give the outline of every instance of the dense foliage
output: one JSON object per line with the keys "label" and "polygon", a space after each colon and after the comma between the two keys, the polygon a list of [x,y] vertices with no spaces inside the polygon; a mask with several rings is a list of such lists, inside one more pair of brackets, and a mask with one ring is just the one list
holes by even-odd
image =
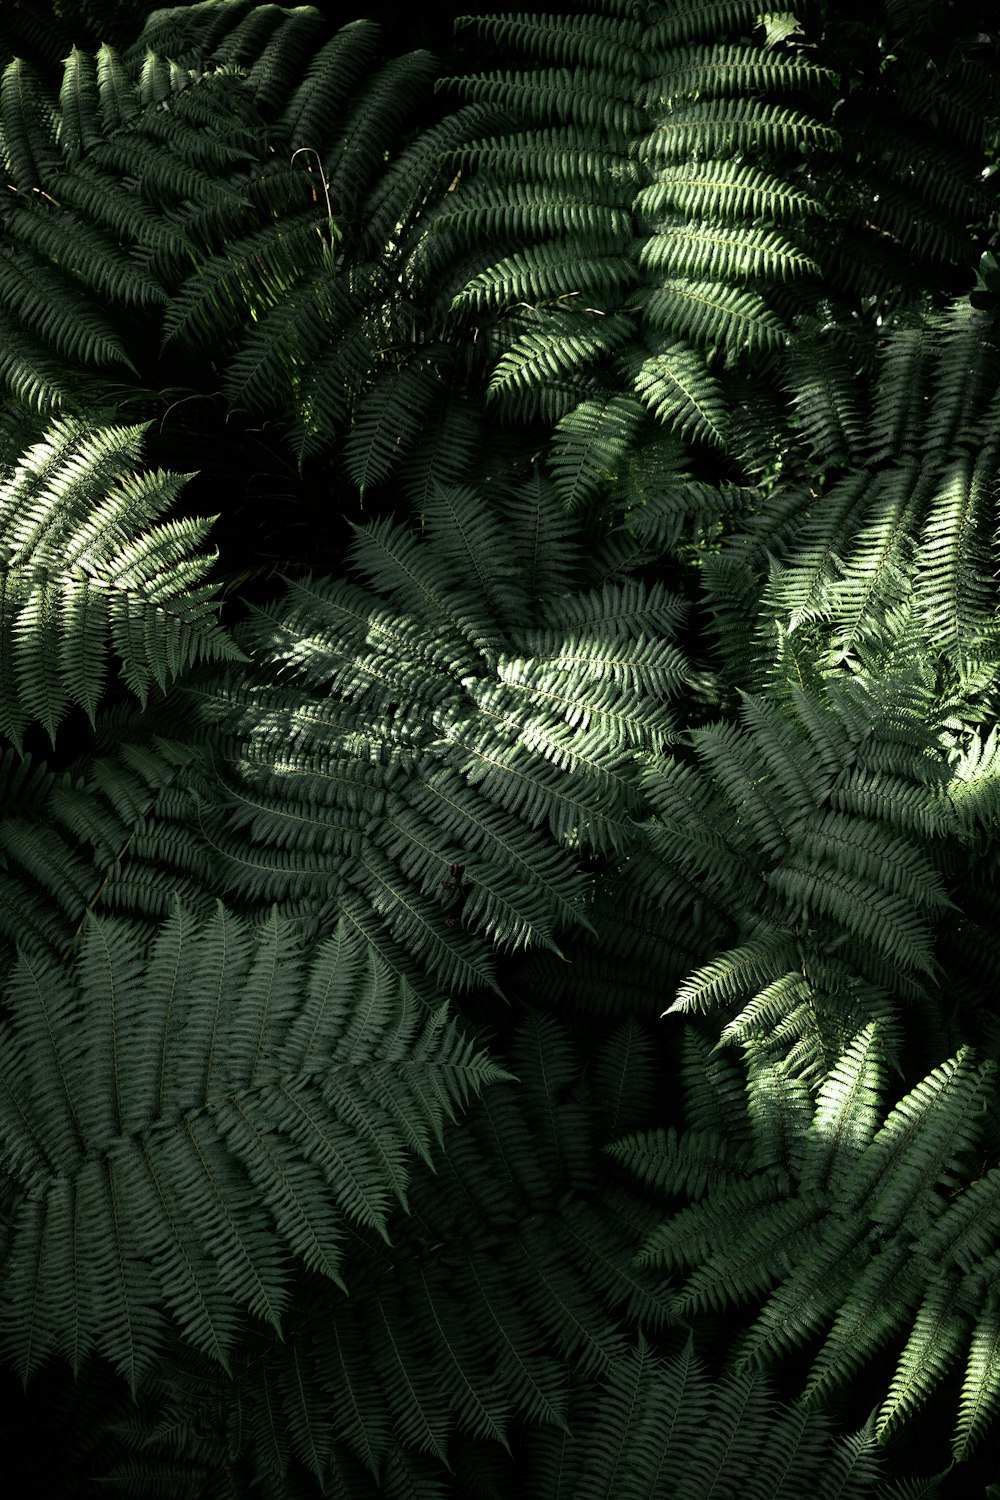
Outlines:
{"label": "dense foliage", "polygon": [[460,21],[449,65],[314,8],[215,0],[150,13],[129,0],[10,7],[0,25],[0,1063],[0,1328],[8,1466],[17,1494],[376,1499],[851,1500],[1000,1494],[1000,1021],[1000,617],[997,598],[1000,393],[997,244],[998,38],[974,4],[887,0],[880,7],[746,0],[603,0]]}

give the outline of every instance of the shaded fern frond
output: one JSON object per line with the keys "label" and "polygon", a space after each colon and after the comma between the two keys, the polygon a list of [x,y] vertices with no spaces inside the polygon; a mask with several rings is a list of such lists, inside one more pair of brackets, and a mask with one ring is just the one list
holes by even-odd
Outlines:
{"label": "shaded fern frond", "polygon": [[[673,733],[662,704],[683,682],[684,662],[658,638],[677,624],[679,604],[661,588],[611,585],[574,596],[558,556],[559,504],[548,487],[528,486],[507,503],[464,489],[438,487],[426,508],[424,536],[387,521],[358,533],[354,559],[372,591],[343,582],[303,579],[291,586],[287,602],[260,612],[240,638],[256,664],[249,677],[199,683],[190,698],[221,776],[216,795],[202,813],[202,830],[229,868],[232,888],[255,902],[349,903],[366,928],[382,929],[448,986],[488,983],[488,942],[506,948],[555,943],[558,928],[584,917],[585,882],[577,868],[581,848],[622,849],[630,843],[629,819],[639,807],[638,758]],[[499,541],[513,517],[532,523],[511,549]]]}
{"label": "shaded fern frond", "polygon": [[[145,949],[126,922],[90,918],[74,971],[23,955],[6,987],[4,1156],[15,1168],[20,1201],[8,1246],[3,1321],[8,1356],[26,1379],[51,1349],[64,1353],[76,1364],[95,1345],[134,1387],[157,1357],[168,1317],[189,1341],[226,1367],[243,1308],[278,1329],[285,1302],[288,1256],[337,1281],[344,1218],[381,1230],[392,1200],[405,1202],[408,1156],[427,1157],[447,1119],[483,1084],[500,1075],[439,1012],[428,1015],[342,926],[306,964],[289,925],[273,916],[258,933],[220,908],[214,920],[199,924],[179,909]],[[55,1035],[73,1009],[82,1019],[74,1041]]]}
{"label": "shaded fern frond", "polygon": [[[770,160],[805,139],[834,140],[830,131],[769,101],[790,88],[807,95],[826,83],[826,75],[792,52],[739,44],[730,35],[747,17],[738,5],[645,18],[593,4],[566,28],[547,18],[495,17],[477,21],[478,30],[532,57],[536,71],[503,72],[449,80],[467,96],[513,115],[506,132],[481,140],[456,160],[470,175],[457,184],[454,203],[434,224],[441,234],[487,242],[481,267],[458,290],[454,306],[465,321],[494,319],[500,350],[493,385],[504,387],[515,369],[522,387],[539,390],[536,406],[551,419],[539,393],[551,378],[551,356],[585,402],[634,393],[690,441],[722,444],[727,423],[723,393],[683,337],[734,360],[744,348],[780,347],[787,332],[768,295],[780,282],[814,275],[816,262],[777,225],[796,226],[821,210],[818,201],[803,193]],[[624,388],[602,388],[592,372],[594,346],[558,341],[564,303],[576,297],[616,329]],[[533,311],[527,349],[503,322],[523,302]],[[629,313],[634,330],[618,331],[622,313]]]}

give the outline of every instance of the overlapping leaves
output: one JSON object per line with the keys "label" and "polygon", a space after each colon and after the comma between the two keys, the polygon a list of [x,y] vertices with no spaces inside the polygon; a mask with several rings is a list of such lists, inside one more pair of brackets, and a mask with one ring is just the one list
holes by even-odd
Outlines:
{"label": "overlapping leaves", "polygon": [[1000,1369],[995,1351],[1000,1228],[1000,1173],[976,1175],[983,1118],[995,1100],[994,1066],[964,1049],[930,1073],[880,1120],[883,1063],[876,1025],[856,1036],[819,1089],[815,1102],[783,1063],[767,1063],[749,1047],[749,1137],[744,1148],[707,1130],[630,1137],[610,1148],[614,1157],[660,1190],[678,1192],[697,1180],[699,1199],[654,1230],[639,1255],[639,1263],[686,1276],[671,1305],[677,1316],[767,1299],[738,1346],[736,1366],[748,1370],[821,1338],[803,1394],[806,1405],[817,1406],[885,1347],[903,1349],[875,1428],[881,1438],[909,1417],[929,1398],[945,1369],[962,1355],[966,1365],[953,1444],[955,1455],[963,1458],[990,1428],[1000,1404]]}
{"label": "overlapping leaves", "polygon": [[279,1330],[295,1262],[339,1283],[344,1233],[351,1223],[385,1233],[389,1211],[405,1202],[411,1161],[429,1158],[444,1124],[483,1084],[503,1075],[463,1037],[441,1008],[429,1012],[345,925],[308,955],[289,924],[274,914],[257,930],[220,906],[213,919],[198,921],[178,907],[147,946],[124,919],[89,917],[73,968],[32,952],[22,952],[3,994],[8,1017],[0,1034],[3,1155],[17,1192],[4,1243],[2,1325],[6,1355],[25,1378],[55,1351],[77,1368],[97,1348],[135,1386],[158,1359],[167,1321],[188,1341],[225,1366],[248,1314]]}
{"label": "overlapping leaves", "polygon": [[580,850],[614,851],[628,848],[641,802],[638,780],[640,761],[672,735],[665,703],[683,680],[683,658],[665,639],[680,616],[679,602],[660,586],[605,583],[572,591],[586,569],[550,487],[537,478],[504,497],[440,487],[425,511],[423,533],[386,521],[358,533],[353,562],[371,586],[309,578],[292,584],[286,600],[261,612],[239,637],[256,670],[200,686],[193,697],[219,777],[220,796],[200,809],[201,828],[228,865],[234,891],[312,913],[329,900],[388,952],[416,959],[446,986],[490,982],[489,947],[556,942],[558,930],[585,919],[587,883],[579,866]]}
{"label": "overlapping leaves", "polygon": [[153,686],[163,689],[198,660],[239,659],[240,653],[217,621],[216,586],[205,580],[215,555],[199,550],[211,527],[211,519],[159,520],[178,496],[187,476],[141,469],[142,428],[87,428],[83,423],[66,419],[51,426],[42,440],[0,469],[0,729],[18,745],[31,722],[40,722],[52,737],[71,706],[81,707],[92,721],[107,679],[109,655],[116,654],[126,686],[143,702]]}

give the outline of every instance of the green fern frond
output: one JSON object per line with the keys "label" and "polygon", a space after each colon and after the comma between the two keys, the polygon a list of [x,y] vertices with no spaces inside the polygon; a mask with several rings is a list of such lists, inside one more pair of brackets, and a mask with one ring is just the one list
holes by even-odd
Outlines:
{"label": "green fern frond", "polygon": [[628,74],[634,67],[634,50],[641,37],[640,24],[635,20],[619,16],[607,18],[587,14],[565,17],[516,15],[490,16],[458,16],[455,27],[475,27],[478,34],[502,45],[564,65],[607,68],[616,73]]}
{"label": "green fern frond", "polygon": [[352,479],[362,493],[371,485],[382,481],[393,467],[400,447],[411,445],[439,393],[439,381],[433,364],[415,359],[387,375],[366,395],[356,409],[353,426],[345,444],[345,462]]}
{"label": "green fern frond", "polygon": [[280,120],[293,148],[312,146],[322,155],[326,146],[329,124],[350,99],[352,92],[374,60],[378,35],[376,25],[368,20],[359,20],[342,27],[314,53],[301,80],[291,93]]}
{"label": "green fern frond", "polygon": [[549,459],[549,467],[556,490],[564,506],[571,511],[586,503],[611,479],[633,445],[635,435],[643,419],[642,408],[633,396],[611,395],[605,398],[583,401],[556,423]]}
{"label": "green fern frond", "polygon": [[728,417],[721,390],[700,352],[681,342],[672,342],[656,354],[636,363],[633,379],[636,394],[659,421],[710,444],[724,447]]}
{"label": "green fern frond", "polygon": [[[286,1255],[336,1279],[343,1218],[381,1230],[392,1199],[405,1200],[407,1155],[428,1156],[446,1120],[483,1084],[502,1076],[439,1012],[427,1015],[342,926],[305,965],[291,927],[274,915],[257,934],[220,908],[214,920],[200,925],[179,909],[145,950],[126,923],[90,918],[73,975],[49,961],[23,956],[8,983],[4,1131],[18,1168],[22,1201],[10,1250],[3,1318],[10,1357],[26,1379],[50,1348],[71,1356],[95,1343],[133,1386],[157,1356],[168,1314],[188,1340],[227,1367],[241,1306],[277,1327],[286,1298]],[[54,1040],[61,1018],[79,1007],[81,1035],[66,1047]]]}
{"label": "green fern frond", "polygon": [[924,616],[929,639],[960,663],[975,655],[984,625],[995,613],[992,560],[982,540],[984,508],[996,485],[995,460],[986,452],[975,461],[961,458],[949,466],[930,505],[916,561],[915,579],[918,604]]}
{"label": "green fern frond", "polygon": [[0,85],[0,147],[10,186],[15,193],[28,195],[45,189],[62,163],[57,141],[57,125],[52,103],[43,90],[41,82],[29,64],[19,58],[5,67]]}
{"label": "green fern frond", "polygon": [[115,48],[105,43],[101,45],[96,55],[98,95],[98,114],[105,133],[109,133],[133,120],[139,112],[139,105],[130,75],[122,58]]}
{"label": "green fern frond", "polygon": [[970,831],[978,822],[984,826],[991,825],[996,815],[1000,790],[1000,731],[993,729],[985,739],[974,731],[968,735],[966,743],[957,745],[951,757],[951,773],[947,787],[947,796],[950,807],[954,808],[962,826]]}
{"label": "green fern frond", "polygon": [[100,99],[97,64],[94,58],[75,47],[66,62],[59,98],[59,142],[68,162],[72,163],[86,154],[87,150],[102,137],[97,123]]}
{"label": "green fern frond", "polygon": [[757,91],[772,93],[799,87],[806,91],[833,80],[830,71],[805,63],[799,58],[765,53],[756,47],[747,48],[728,43],[719,45],[678,49],[662,73],[647,85],[649,102],[661,106],[678,98],[698,98],[710,93],[719,97],[731,93],[745,97]]}
{"label": "green fern frond", "polygon": [[745,1154],[735,1150],[727,1136],[711,1130],[692,1129],[681,1135],[672,1128],[666,1132],[660,1129],[622,1138],[605,1148],[613,1159],[638,1179],[658,1191],[696,1200],[730,1182],[745,1166]]}
{"label": "green fern frond", "polygon": [[[638,808],[637,758],[668,739],[672,730],[662,704],[683,682],[684,662],[658,638],[677,624],[679,604],[660,586],[610,585],[574,596],[555,547],[540,568],[537,549],[564,530],[552,492],[532,486],[490,505],[472,488],[437,488],[425,511],[423,536],[387,520],[358,533],[353,558],[375,593],[340,582],[300,580],[284,604],[261,611],[242,637],[257,664],[253,679],[198,683],[191,700],[221,774],[216,793],[201,813],[201,829],[229,871],[230,886],[254,902],[357,902],[365,929],[384,930],[444,984],[467,987],[489,982],[488,944],[508,948],[555,941],[557,927],[584,919],[584,885],[576,871],[579,848],[620,849],[630,844],[629,820]],[[500,545],[508,515],[532,523],[514,552]]]}
{"label": "green fern frond", "polygon": [[843,868],[791,859],[784,861],[767,875],[767,884],[782,896],[793,916],[803,919],[814,913],[829,917],[856,937],[869,943],[885,961],[929,973],[934,969],[927,923],[912,908],[905,897],[888,892]]}
{"label": "green fern frond", "polygon": [[[877,1127],[879,1039],[871,1026],[852,1041],[821,1087],[810,1126],[775,1130],[776,1112],[790,1120],[811,1107],[802,1085],[783,1102],[773,1085],[792,1081],[780,1064],[776,1073],[762,1049],[750,1053],[748,1114],[756,1120],[758,1170],[732,1177],[724,1148],[698,1125],[687,1137],[659,1132],[618,1143],[612,1154],[649,1183],[676,1191],[716,1179],[707,1193],[648,1234],[638,1261],[691,1273],[672,1305],[681,1314],[756,1298],[775,1288],[740,1345],[739,1364],[749,1368],[823,1334],[803,1397],[816,1406],[903,1329],[910,1335],[878,1420],[878,1432],[894,1430],[923,1403],[947,1366],[966,1348],[975,1308],[982,1306],[994,1281],[999,1227],[996,1170],[971,1185],[962,1182],[982,1123],[991,1064],[977,1064],[964,1052],[923,1079]],[[981,1388],[989,1405],[996,1362],[971,1352],[967,1372],[967,1393]],[[957,1443],[985,1420],[968,1413],[979,1397],[966,1395]],[[980,1323],[983,1340],[991,1314]]]}
{"label": "green fern frond", "polygon": [[725,230],[713,221],[694,222],[681,221],[648,235],[639,252],[639,268],[660,276],[688,276],[696,280],[768,278],[779,281],[818,269],[815,264],[777,233],[748,235],[741,229]]}
{"label": "green fern frond", "polygon": [[651,326],[666,332],[675,330],[685,338],[703,346],[713,348],[721,341],[734,350],[763,350],[782,347],[787,337],[786,330],[757,293],[716,282],[667,278],[651,291],[639,293],[636,299]]}
{"label": "green fern frond", "polygon": [[1000,1309],[994,1289],[985,1308],[977,1319],[972,1331],[967,1368],[960,1399],[958,1419],[953,1444],[953,1452],[958,1460],[965,1458],[980,1441],[992,1425],[1000,1402]]}
{"label": "green fern frond", "polygon": [[799,957],[795,938],[787,931],[779,930],[764,933],[739,948],[730,950],[721,958],[703,967],[682,984],[668,1013],[695,1010],[707,1011],[721,1004],[728,1004],[763,990],[775,974]]}
{"label": "green fern frond", "polygon": [[508,256],[474,278],[456,299],[456,307],[474,309],[502,305],[509,301],[544,301],[577,296],[611,298],[618,294],[631,268],[620,233],[589,244],[586,251],[568,252],[562,242],[548,242]]}
{"label": "green fern frond", "polygon": [[[825,1204],[821,1196],[802,1195],[789,1201],[767,1203],[766,1199],[752,1203],[752,1213],[741,1212],[744,1203],[731,1196],[726,1200],[733,1213],[732,1232],[725,1245],[703,1261],[671,1303],[672,1313],[681,1319],[712,1310],[721,1311],[742,1300],[764,1294],[773,1287],[794,1257],[807,1255],[819,1242],[821,1218]],[[666,1235],[655,1230],[640,1255],[642,1265],[653,1254],[657,1265],[670,1265],[664,1258]],[[690,1233],[695,1225],[688,1223],[686,1227]]]}
{"label": "green fern frond", "polygon": [[828,1390],[845,1380],[906,1326],[920,1292],[920,1282],[912,1275],[911,1252],[907,1246],[895,1242],[874,1255],[857,1276],[840,1305],[832,1327],[813,1364],[802,1398],[805,1404],[816,1406]]}
{"label": "green fern frond", "polygon": [[[778,348],[787,334],[768,298],[769,287],[816,272],[814,260],[777,229],[779,222],[799,223],[817,212],[818,203],[768,168],[767,156],[786,153],[804,139],[834,140],[805,117],[744,97],[749,89],[811,91],[827,76],[788,52],[738,45],[724,36],[744,16],[739,7],[714,6],[703,17],[580,16],[564,35],[549,19],[492,18],[479,26],[553,66],[453,80],[469,98],[512,112],[514,131],[477,143],[455,162],[472,166],[470,181],[459,184],[455,206],[437,222],[442,231],[491,238],[497,250],[457,293],[453,308],[465,318],[530,305],[543,328],[531,327],[524,352],[502,326],[494,382],[503,386],[515,372],[539,390],[549,385],[550,370],[523,363],[525,354],[550,362],[545,324],[561,319],[560,300],[583,295],[607,318],[641,312],[645,326],[628,339],[621,353],[642,400],[692,441],[722,444],[726,425],[722,392],[680,337],[735,356],[743,348]],[[522,396],[516,413],[559,420],[566,409],[539,395],[531,407]],[[582,370],[592,359],[590,350],[566,347],[558,352],[560,367]],[[583,399],[606,399],[611,394],[583,388]],[[706,38],[708,46],[684,47],[688,38]],[[759,167],[743,159],[751,152],[761,158]]]}
{"label": "green fern frond", "polygon": [[595,187],[589,199],[580,192],[555,196],[546,188],[512,185],[504,188],[469,188],[455,208],[436,219],[435,229],[452,233],[459,243],[476,245],[485,237],[511,239],[520,244],[551,238],[554,233],[564,232],[569,236],[614,244],[632,232],[630,216]]}
{"label": "green fern frond", "polygon": [[937,1276],[931,1283],[915,1316],[912,1329],[893,1376],[886,1399],[879,1413],[876,1431],[880,1438],[891,1435],[904,1422],[913,1416],[934,1391],[935,1387],[964,1348],[968,1337],[968,1323],[963,1311],[962,1277],[953,1271]]}
{"label": "green fern frond", "polygon": [[917,1233],[941,1212],[944,1200],[929,1184],[953,1185],[955,1171],[975,1137],[991,1065],[975,1063],[965,1048],[957,1056],[928,1075],[895,1108],[842,1184],[844,1200],[859,1205],[873,1220],[892,1231],[903,1218]]}
{"label": "green fern frond", "polygon": [[324,170],[336,193],[339,208],[342,201],[350,213],[372,181],[372,168],[391,147],[416,109],[436,70],[433,58],[426,52],[415,52],[390,60],[356,92],[349,111],[324,152]]}
{"label": "green fern frond", "polygon": [[654,181],[637,193],[634,205],[636,213],[653,216],[668,210],[688,218],[717,223],[734,218],[781,221],[796,221],[820,209],[818,202],[780,179],[736,162],[712,161],[660,169]]}
{"label": "green fern frond", "polygon": [[881,1045],[875,1024],[865,1028],[841,1055],[819,1090],[814,1118],[805,1140],[801,1179],[805,1188],[836,1189],[870,1144],[877,1129],[877,1109],[882,1082]]}
{"label": "green fern frond", "polygon": [[766,1043],[750,1039],[744,1044],[747,1072],[747,1111],[755,1145],[749,1162],[752,1167],[777,1166],[797,1175],[801,1175],[803,1144],[814,1113],[814,1100],[807,1082],[797,1074],[787,1059],[772,1057]]}
{"label": "green fern frond", "polygon": [[154,682],[161,689],[199,660],[235,659],[240,654],[215,621],[214,588],[202,582],[211,560],[191,555],[191,547],[203,540],[211,523],[192,520],[151,524],[176,497],[184,476],[132,473],[140,454],[141,429],[106,429],[90,434],[82,425],[63,421],[25,454],[0,484],[0,531],[5,548],[3,606],[5,647],[0,662],[3,697],[0,718],[4,732],[18,743],[31,720],[41,721],[51,738],[70,704],[80,705],[92,720],[103,689],[110,647],[119,655],[123,679],[142,702]]}
{"label": "green fern frond", "polygon": [[590,131],[605,131],[613,141],[624,142],[636,129],[640,120],[640,102],[624,88],[620,77],[599,68],[581,80],[578,74],[566,68],[549,68],[531,73],[511,72],[470,75],[448,80],[470,99],[543,126],[565,121]]}
{"label": "green fern frond", "polygon": [[[246,76],[256,104],[265,111],[278,108],[286,102],[294,87],[301,87],[303,69],[314,60],[317,43],[324,29],[322,16],[314,7],[302,6],[284,14],[283,22],[272,34],[262,48],[255,44],[247,59],[250,64]],[[225,61],[219,52],[220,61]]]}
{"label": "green fern frond", "polygon": [[[40,213],[16,206],[8,211],[7,221],[12,239],[36,253],[34,268],[41,269],[45,259],[62,274],[102,294],[107,300],[137,305],[166,301],[167,294],[161,282],[142,265],[124,252],[114,240],[82,213],[77,212],[64,203],[59,212]],[[114,358],[120,343],[117,333],[112,332]],[[25,256],[23,264],[33,264]]]}
{"label": "green fern frond", "polygon": [[837,133],[808,116],[781,106],[738,99],[734,100],[710,100],[677,105],[656,120],[639,145],[639,160],[652,174],[664,167],[702,156],[720,157],[745,152],[782,154],[794,151],[800,143],[807,141],[817,147],[831,148],[838,143]]}
{"label": "green fern frond", "polygon": [[135,369],[113,328],[70,283],[35,259],[7,253],[0,254],[0,303],[66,360],[96,364],[119,363]]}

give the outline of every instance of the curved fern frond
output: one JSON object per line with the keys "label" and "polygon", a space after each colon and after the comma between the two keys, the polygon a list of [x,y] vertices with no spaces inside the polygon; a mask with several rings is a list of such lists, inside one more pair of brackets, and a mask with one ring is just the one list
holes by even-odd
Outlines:
{"label": "curved fern frond", "polygon": [[[777,226],[796,225],[822,210],[820,204],[767,166],[807,136],[824,139],[823,127],[774,105],[769,98],[790,88],[813,93],[828,77],[793,53],[734,43],[726,33],[746,19],[739,7],[714,6],[702,16],[599,15],[596,4],[564,31],[548,18],[494,17],[476,22],[478,30],[538,61],[537,71],[450,79],[466,96],[514,114],[506,134],[479,141],[459,162],[472,170],[433,227],[443,235],[494,242],[498,251],[459,290],[454,306],[465,318],[484,322],[493,310],[508,316],[523,302],[533,310],[530,332],[511,338],[503,322],[494,322],[500,342],[493,384],[502,389],[515,374],[523,389],[549,384],[552,361],[571,378],[583,401],[615,399],[618,389],[601,391],[592,369],[594,347],[560,342],[561,302],[585,297],[592,312],[615,329],[625,378],[649,407],[695,443],[721,444],[727,423],[723,393],[682,337],[734,358],[744,349],[778,347],[786,336],[785,326],[768,299],[769,288],[816,273],[815,261]],[[616,333],[624,312],[635,329]]]}
{"label": "curved fern frond", "polygon": [[[257,666],[249,679],[199,683],[190,697],[221,775],[216,794],[200,815],[202,830],[229,868],[232,887],[254,902],[349,903],[367,929],[382,930],[446,984],[466,987],[489,981],[488,942],[505,948],[556,941],[556,928],[586,918],[578,850],[627,848],[630,818],[639,807],[638,759],[672,735],[662,704],[683,682],[684,662],[659,639],[679,618],[677,603],[664,590],[615,585],[573,596],[554,552],[540,568],[536,548],[559,531],[555,496],[541,487],[487,503],[475,490],[440,488],[427,507],[423,537],[388,521],[359,532],[354,556],[373,592],[340,582],[303,579],[292,586],[286,603],[261,611],[240,639]],[[532,519],[535,532],[508,532],[518,551],[499,545],[509,518]]]}
{"label": "curved fern frond", "polygon": [[[726,1155],[698,1123],[688,1135],[666,1137],[662,1132],[619,1142],[612,1154],[650,1183],[677,1192],[691,1179],[700,1191],[707,1163],[709,1191],[648,1234],[638,1261],[689,1272],[672,1306],[679,1315],[770,1295],[741,1343],[738,1364],[748,1369],[823,1335],[802,1398],[815,1407],[903,1330],[910,1334],[877,1423],[878,1434],[894,1430],[920,1407],[949,1363],[969,1350],[955,1452],[976,1439],[988,1419],[975,1408],[992,1409],[997,1364],[989,1342],[999,1223],[996,1169],[979,1182],[964,1183],[991,1093],[991,1064],[977,1064],[965,1050],[922,1080],[877,1127],[878,1037],[869,1027],[853,1040],[823,1084],[808,1128],[794,1127],[788,1152],[774,1133],[775,1110],[801,1114],[809,1098],[802,1090],[784,1103],[775,1096],[776,1071],[750,1049],[747,1113],[756,1123],[758,1170],[733,1178]],[[977,1324],[973,1310],[988,1303]]]}
{"label": "curved fern frond", "polygon": [[694,435],[704,442],[724,447],[727,427],[727,413],[721,389],[698,351],[678,340],[637,364],[634,375],[634,386],[637,395],[659,421],[673,426],[680,432]]}
{"label": "curved fern frond", "polygon": [[639,404],[631,395],[611,395],[606,398],[583,401],[556,424],[549,456],[549,467],[557,493],[566,509],[572,511],[593,497],[603,485],[612,483],[631,448],[644,415]]}
{"label": "curved fern frond", "polygon": [[[408,1156],[428,1158],[446,1120],[484,1084],[504,1075],[471,1047],[441,1010],[428,1015],[343,926],[305,962],[290,925],[273,915],[258,933],[220,907],[212,921],[199,923],[179,908],[145,949],[126,922],[90,917],[74,971],[24,954],[7,984],[3,1052],[5,1157],[17,1165],[18,1204],[10,1240],[2,1317],[8,1354],[26,1380],[51,1349],[75,1358],[94,1345],[136,1386],[158,1355],[168,1317],[185,1338],[227,1368],[242,1309],[280,1328],[289,1255],[337,1281],[344,1219],[384,1230],[390,1203],[405,1202]],[[82,1020],[72,1043],[57,1034],[74,1009]]]}
{"label": "curved fern frond", "polygon": [[4,644],[0,666],[0,728],[18,744],[30,722],[40,721],[51,738],[70,705],[80,705],[92,720],[104,687],[110,649],[119,656],[123,680],[142,702],[154,684],[162,689],[199,660],[237,659],[240,653],[216,621],[215,589],[204,580],[213,559],[191,552],[207,536],[210,521],[154,522],[176,498],[185,476],[137,473],[142,428],[110,428],[91,433],[82,425],[63,420],[0,478],[0,542],[4,548],[0,624]]}

